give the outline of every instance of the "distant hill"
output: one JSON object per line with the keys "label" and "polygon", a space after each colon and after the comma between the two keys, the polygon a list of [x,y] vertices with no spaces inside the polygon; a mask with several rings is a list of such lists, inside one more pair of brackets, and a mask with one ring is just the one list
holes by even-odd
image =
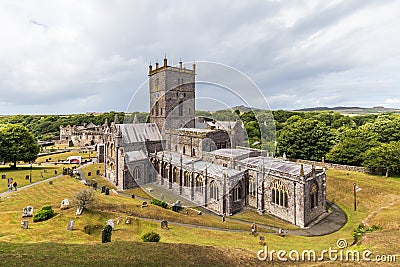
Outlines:
{"label": "distant hill", "polygon": [[338,106],[340,107],[318,107],[306,108],[294,110],[295,111],[305,112],[318,111],[333,111],[338,112],[344,115],[358,115],[386,113],[400,113],[400,109],[389,108],[381,107],[374,107],[370,108],[360,107],[344,107]]}

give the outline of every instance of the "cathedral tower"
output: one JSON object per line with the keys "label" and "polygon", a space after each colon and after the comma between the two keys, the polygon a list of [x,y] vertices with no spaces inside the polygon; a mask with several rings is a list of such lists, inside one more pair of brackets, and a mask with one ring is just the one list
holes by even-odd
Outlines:
{"label": "cathedral tower", "polygon": [[157,62],[154,69],[150,64],[149,69],[150,111],[150,123],[156,123],[160,131],[162,132],[166,129],[175,129],[184,127],[189,128],[194,128],[195,124],[194,118],[195,110],[195,64],[193,64],[192,69],[187,69],[180,61],[178,67],[172,66],[168,66],[166,57],[164,59],[162,67]]}

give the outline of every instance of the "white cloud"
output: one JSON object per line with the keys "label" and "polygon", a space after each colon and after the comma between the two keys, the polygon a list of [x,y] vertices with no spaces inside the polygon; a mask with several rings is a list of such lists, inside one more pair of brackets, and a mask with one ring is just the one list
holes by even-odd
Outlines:
{"label": "white cloud", "polygon": [[[0,78],[0,113],[53,113],[119,110],[125,110],[129,100],[139,85],[147,79],[147,64],[161,59],[166,52],[171,62],[199,60],[209,60],[230,65],[244,72],[257,83],[273,108],[296,108],[319,105],[377,105],[384,103],[393,107],[400,106],[395,100],[400,98],[398,70],[400,66],[400,36],[398,32],[400,5],[399,1],[358,1],[354,0],[322,1],[253,1],[249,2],[235,1],[194,2],[180,1],[115,1],[111,3],[93,0],[83,1],[56,1],[4,2],[0,4]],[[144,99],[135,107],[139,110],[146,110],[148,100]],[[257,104],[260,98],[248,94],[248,102]],[[227,99],[227,104],[236,105],[235,99]]]}

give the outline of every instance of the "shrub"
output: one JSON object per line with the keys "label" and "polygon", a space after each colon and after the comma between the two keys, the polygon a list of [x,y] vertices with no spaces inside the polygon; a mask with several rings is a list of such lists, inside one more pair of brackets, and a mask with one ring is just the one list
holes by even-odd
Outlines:
{"label": "shrub", "polygon": [[77,207],[81,207],[84,208],[89,206],[92,205],[95,200],[95,198],[94,193],[92,189],[83,189],[79,191],[78,191],[74,197],[73,202]]}
{"label": "shrub", "polygon": [[142,242],[159,242],[160,238],[160,235],[157,233],[153,232],[149,232],[145,234],[140,238],[144,241]]}
{"label": "shrub", "polygon": [[90,235],[95,232],[95,230],[99,229],[100,226],[98,225],[85,225],[83,230],[86,234]]}
{"label": "shrub", "polygon": [[168,204],[166,202],[158,200],[153,198],[151,201],[151,204],[153,204],[161,207],[166,209],[168,206]]}
{"label": "shrub", "polygon": [[35,222],[44,221],[49,219],[53,217],[54,215],[54,210],[50,207],[52,206],[44,206],[37,212],[35,214],[33,218],[33,222]]}
{"label": "shrub", "polygon": [[353,239],[354,237],[353,245],[357,243],[365,233],[369,233],[375,231],[384,229],[380,226],[374,225],[370,227],[366,227],[365,225],[361,224],[359,224],[357,229],[353,231]]}

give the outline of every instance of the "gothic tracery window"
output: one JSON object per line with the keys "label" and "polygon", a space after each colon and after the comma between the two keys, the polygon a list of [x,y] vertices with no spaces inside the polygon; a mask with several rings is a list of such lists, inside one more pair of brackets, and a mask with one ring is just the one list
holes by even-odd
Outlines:
{"label": "gothic tracery window", "polygon": [[216,181],[212,181],[210,184],[210,198],[216,200],[218,200],[218,188],[216,183],[214,182]]}
{"label": "gothic tracery window", "polygon": [[272,197],[272,202],[277,205],[288,208],[288,191],[286,186],[282,181],[278,180],[274,180],[271,184],[270,189],[271,189]]}
{"label": "gothic tracery window", "polygon": [[237,201],[241,200],[241,188],[242,190],[240,183],[234,187],[233,192],[233,201]]}

